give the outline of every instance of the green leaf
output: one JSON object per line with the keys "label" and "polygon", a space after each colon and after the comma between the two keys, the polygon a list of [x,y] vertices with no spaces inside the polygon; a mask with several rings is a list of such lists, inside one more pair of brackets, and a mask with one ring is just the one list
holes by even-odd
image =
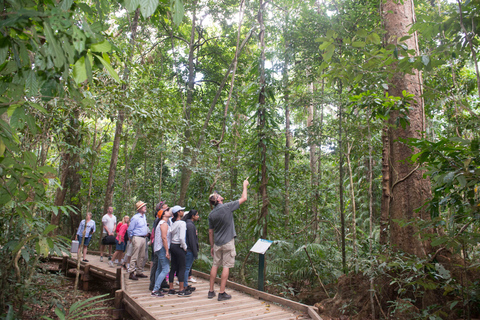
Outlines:
{"label": "green leaf", "polygon": [[362,37],[363,37],[363,38],[367,36],[367,31],[363,29],[359,29],[356,33],[357,36]]}
{"label": "green leaf", "polygon": [[[141,11],[143,17],[146,18],[150,17],[155,11],[159,3],[158,0],[139,0],[140,7],[140,11]],[[174,21],[175,23],[175,18],[176,12],[174,14]]]}
{"label": "green leaf", "polygon": [[363,48],[366,44],[365,42],[357,41],[356,41],[352,43],[352,46],[355,47],[359,48]]}
{"label": "green leaf", "polygon": [[127,10],[131,13],[135,11],[138,8],[139,4],[139,0],[125,0],[125,6]]}
{"label": "green leaf", "polygon": [[8,47],[8,43],[5,39],[5,38],[0,41],[0,65],[2,65],[5,61],[8,54],[9,46]]}
{"label": "green leaf", "polygon": [[461,174],[457,176],[457,179],[460,184],[462,188],[466,188],[465,187],[467,183],[465,176],[462,174]]}
{"label": "green leaf", "polygon": [[61,4],[61,9],[65,11],[68,11],[72,5],[73,4],[73,0],[63,0]]}
{"label": "green leaf", "polygon": [[33,102],[29,102],[29,105],[32,107],[45,114],[47,113],[47,110],[38,104]]}
{"label": "green leaf", "polygon": [[319,50],[324,50],[331,44],[333,43],[331,42],[324,42],[319,46]]}
{"label": "green leaf", "polygon": [[434,239],[431,244],[434,247],[442,244],[448,241],[449,240],[445,237],[441,237]]}
{"label": "green leaf", "polygon": [[427,66],[429,64],[430,60],[430,58],[426,55],[422,55],[422,61],[425,66]]}
{"label": "green leaf", "polygon": [[32,97],[37,95],[39,90],[38,81],[37,83],[36,76],[34,70],[29,70],[27,74],[27,76],[25,80],[25,86],[27,90],[28,94],[28,97]]}
{"label": "green leaf", "polygon": [[377,45],[381,43],[381,41],[380,37],[377,33],[373,33],[369,35],[369,37],[372,42],[372,43],[377,44]]}
{"label": "green leaf", "polygon": [[44,25],[45,36],[49,45],[53,48],[52,57],[55,67],[59,68],[63,66],[65,62],[65,57],[63,51],[58,43],[48,22],[45,22]]}
{"label": "green leaf", "polygon": [[87,76],[85,64],[85,58],[83,55],[75,64],[73,70],[73,76],[76,83],[79,84],[83,82],[87,79]]}
{"label": "green leaf", "polygon": [[399,42],[403,42],[411,38],[413,36],[409,35],[408,36],[404,36],[399,39]]}
{"label": "green leaf", "polygon": [[74,48],[76,49],[78,53],[83,53],[81,52],[85,49],[85,45],[86,37],[82,30],[80,30],[77,26],[73,26],[73,34],[72,36]]}
{"label": "green leaf", "polygon": [[57,307],[56,306],[54,313],[55,311],[55,313],[60,320],[65,320],[65,314]]}
{"label": "green leaf", "polygon": [[50,225],[47,226],[43,232],[43,235],[47,235],[48,234],[59,226],[55,225],[50,224]]}
{"label": "green leaf", "polygon": [[323,57],[325,61],[330,61],[332,57],[335,50],[335,45],[331,44],[326,48],[324,55],[323,53]]}
{"label": "green leaf", "polygon": [[104,40],[104,41],[97,43],[91,45],[90,49],[94,52],[109,52],[111,49],[111,44],[106,40]]}
{"label": "green leaf", "polygon": [[396,46],[393,52],[395,58],[398,59],[398,49]]}
{"label": "green leaf", "polygon": [[183,2],[180,0],[175,0],[173,11],[174,12],[173,21],[177,26],[180,25],[180,24],[183,19],[184,13],[184,9]]}
{"label": "green leaf", "polygon": [[110,75],[119,83],[120,83],[120,81],[119,77],[117,73],[108,62],[105,61],[101,56],[97,55],[95,55],[100,61],[107,70]]}
{"label": "green leaf", "polygon": [[335,38],[336,35],[334,31],[332,30],[328,30],[326,35],[328,39],[329,38]]}

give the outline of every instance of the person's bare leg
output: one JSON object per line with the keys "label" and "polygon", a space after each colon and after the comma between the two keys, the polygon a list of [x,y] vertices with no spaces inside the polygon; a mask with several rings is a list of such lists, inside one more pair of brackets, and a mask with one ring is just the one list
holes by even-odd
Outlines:
{"label": "person's bare leg", "polygon": [[184,291],[184,282],[182,281],[183,282],[179,282],[179,291]]}
{"label": "person's bare leg", "polygon": [[214,287],[215,279],[217,274],[218,268],[217,266],[212,266],[210,274],[210,291],[214,291]]}
{"label": "person's bare leg", "polygon": [[100,245],[100,257],[103,257],[104,249],[105,246],[104,245]]}
{"label": "person's bare leg", "polygon": [[113,245],[111,245],[110,244],[109,249],[110,256],[112,256],[114,252],[113,249]]}
{"label": "person's bare leg", "polygon": [[84,261],[86,258],[87,250],[87,246],[83,246],[83,257]]}
{"label": "person's bare leg", "polygon": [[224,293],[225,291],[226,284],[229,276],[229,268],[223,267],[222,273],[221,276],[220,290],[219,293]]}

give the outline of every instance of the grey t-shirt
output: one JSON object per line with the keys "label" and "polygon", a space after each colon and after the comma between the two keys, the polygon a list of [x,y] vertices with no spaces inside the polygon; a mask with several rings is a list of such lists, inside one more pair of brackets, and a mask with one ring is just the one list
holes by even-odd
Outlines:
{"label": "grey t-shirt", "polygon": [[233,211],[239,208],[239,201],[237,200],[224,204],[219,204],[210,212],[208,220],[209,220],[209,229],[214,229],[214,244],[218,246],[224,245],[236,237],[233,215]]}

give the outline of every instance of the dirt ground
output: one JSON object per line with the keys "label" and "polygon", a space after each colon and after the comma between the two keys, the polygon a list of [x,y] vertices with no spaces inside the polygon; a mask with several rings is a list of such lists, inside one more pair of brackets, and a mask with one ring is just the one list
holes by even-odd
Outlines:
{"label": "dirt ground", "polygon": [[[35,296],[31,298],[33,302],[24,306],[25,309],[23,319],[28,320],[40,319],[41,316],[46,316],[53,319],[60,319],[55,313],[56,308],[60,309],[65,314],[69,314],[69,309],[75,302],[110,293],[112,289],[111,285],[107,283],[94,281],[90,282],[90,291],[77,290],[77,294],[75,297],[74,286],[75,279],[56,273],[46,271],[51,267],[47,264],[43,264],[42,269],[46,272],[38,274],[35,280],[34,288]],[[104,300],[88,307],[89,311],[84,315],[92,315],[91,319],[102,320],[112,320],[111,314],[114,307],[113,302],[113,297],[108,296],[99,299]]]}

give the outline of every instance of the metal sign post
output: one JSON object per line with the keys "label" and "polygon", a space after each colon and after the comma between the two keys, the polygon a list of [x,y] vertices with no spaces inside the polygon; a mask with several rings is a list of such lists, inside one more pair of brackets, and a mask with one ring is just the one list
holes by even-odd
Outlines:
{"label": "metal sign post", "polygon": [[264,239],[259,239],[255,244],[250,250],[252,252],[258,253],[259,255],[259,259],[258,280],[258,290],[260,291],[264,291],[264,275],[265,257],[265,253],[269,248],[273,241],[268,240]]}

